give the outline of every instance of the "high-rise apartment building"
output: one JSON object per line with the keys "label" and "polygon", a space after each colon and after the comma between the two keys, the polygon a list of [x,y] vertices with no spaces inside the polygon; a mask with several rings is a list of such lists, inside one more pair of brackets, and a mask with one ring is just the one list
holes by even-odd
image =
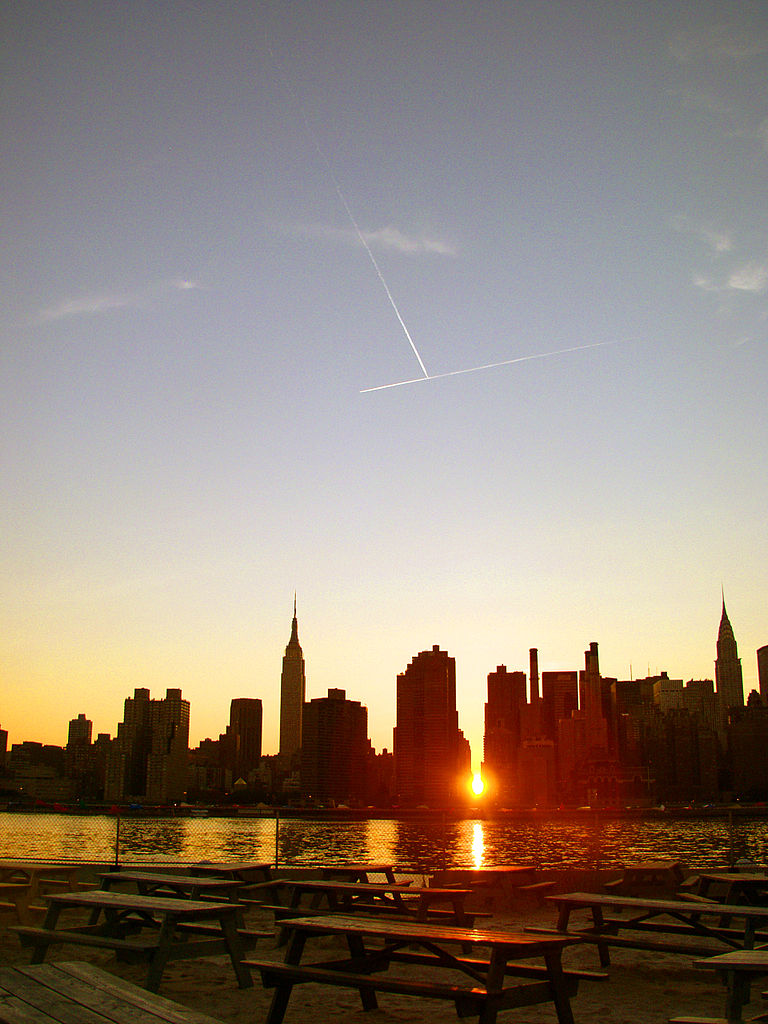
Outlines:
{"label": "high-rise apartment building", "polygon": [[572,712],[578,709],[578,670],[562,670],[560,671],[544,671],[541,676],[542,694],[542,725],[545,735],[552,739],[557,737],[557,723],[562,720],[570,718]]}
{"label": "high-rise apartment building", "polygon": [[759,691],[763,704],[768,705],[768,644],[757,649],[757,661],[758,671]]}
{"label": "high-rise apartment building", "polygon": [[280,699],[280,727],[279,752],[282,757],[290,759],[298,755],[302,744],[302,719],[306,688],[305,667],[302,649],[299,642],[296,606],[296,598],[294,598],[294,611],[290,638],[285,650],[282,665]]}
{"label": "high-rise apartment building", "polygon": [[304,705],[302,731],[301,766],[301,795],[323,802],[332,801],[349,805],[367,803],[367,770],[372,753],[367,730],[367,709],[358,702],[346,699],[344,689],[329,689],[327,697],[314,699]]}
{"label": "high-rise apartment building", "polygon": [[86,718],[85,714],[81,713],[76,719],[69,720],[67,748],[77,746],[90,746],[92,738],[92,721]]}
{"label": "high-rise apartment building", "polygon": [[731,707],[744,707],[742,668],[732,627],[728,618],[723,596],[722,610],[717,642],[717,657],[715,663],[715,684],[721,716],[725,717]]}
{"label": "high-rise apartment building", "polygon": [[118,724],[117,736],[111,745],[106,768],[105,798],[109,800],[133,799],[164,803],[183,799],[186,791],[188,756],[190,703],[182,698],[181,689],[167,688],[165,699],[151,700],[148,688],[136,688],[133,697],[124,701],[124,721]]}
{"label": "high-rise apartment building", "polygon": [[456,705],[455,660],[436,645],[429,651],[420,652],[397,678],[396,725],[394,732],[395,782],[399,800],[406,805],[445,806],[452,803],[467,786],[470,767],[468,743],[459,729]]}
{"label": "high-rise apartment building", "polygon": [[261,756],[262,740],[262,720],[263,716],[262,701],[256,698],[233,698],[230,705],[230,722],[225,733],[220,737],[222,767],[232,773],[232,781],[239,779],[247,780],[248,772],[258,767]]}
{"label": "high-rise apartment building", "polygon": [[487,699],[484,710],[484,750],[482,774],[493,798],[506,804],[517,802],[517,770],[522,734],[522,722],[526,701],[526,674],[521,671],[508,671],[505,665],[500,665],[487,676]]}

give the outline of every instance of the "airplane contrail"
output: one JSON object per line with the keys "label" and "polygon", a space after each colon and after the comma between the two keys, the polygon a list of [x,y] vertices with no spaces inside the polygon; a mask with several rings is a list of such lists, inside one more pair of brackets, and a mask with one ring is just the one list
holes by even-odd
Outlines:
{"label": "airplane contrail", "polygon": [[383,385],[361,389],[360,394],[417,383],[427,380],[435,380],[452,376],[466,374],[532,360],[546,358],[578,351],[615,344],[617,341],[605,341],[566,348],[558,350],[522,356],[511,359],[478,366],[410,379]]}
{"label": "airplane contrail", "polygon": [[268,42],[267,47],[274,63],[281,73],[287,91],[303,120],[305,130],[320,159],[325,165],[337,195],[356,233],[368,256],[400,325],[423,372],[423,379],[429,379],[429,374],[407,327],[370,246],[359,226],[340,186],[330,161],[324,150],[320,146],[318,139],[310,124],[303,107],[291,86],[287,73],[276,57]]}

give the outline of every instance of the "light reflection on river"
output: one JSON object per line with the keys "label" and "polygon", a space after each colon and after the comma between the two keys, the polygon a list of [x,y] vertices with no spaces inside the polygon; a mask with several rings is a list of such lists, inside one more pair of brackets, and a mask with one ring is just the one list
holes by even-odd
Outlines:
{"label": "light reflection on river", "polygon": [[120,818],[118,851],[116,856],[117,819],[113,817],[0,812],[0,858],[54,859],[116,863],[260,860],[307,866],[345,861],[390,862],[415,873],[439,868],[521,862],[544,868],[610,868],[645,859],[674,858],[698,868],[722,865],[743,855],[765,864],[768,845],[768,818],[708,818],[624,819],[586,814],[577,818],[554,814],[502,820],[379,819],[360,821],[326,821],[281,817],[277,826],[274,818]]}

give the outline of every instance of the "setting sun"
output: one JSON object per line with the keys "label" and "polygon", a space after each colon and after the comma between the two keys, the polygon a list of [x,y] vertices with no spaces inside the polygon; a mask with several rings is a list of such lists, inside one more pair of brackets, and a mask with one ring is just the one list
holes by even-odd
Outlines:
{"label": "setting sun", "polygon": [[476,772],[472,778],[471,787],[473,794],[480,796],[484,790],[485,785],[479,772]]}

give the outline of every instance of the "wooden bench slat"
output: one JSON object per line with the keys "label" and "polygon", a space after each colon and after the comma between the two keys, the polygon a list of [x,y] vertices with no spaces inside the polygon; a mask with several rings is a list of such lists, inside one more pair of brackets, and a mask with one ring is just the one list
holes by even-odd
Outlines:
{"label": "wooden bench slat", "polygon": [[58,994],[63,1002],[70,1002],[75,1015],[68,1018],[59,1013],[55,1018],[47,1015],[36,1016],[30,1006],[20,1001],[26,1012],[24,1016],[7,1016],[6,1003],[0,1004],[0,1019],[8,1020],[9,1024],[47,1024],[52,1021],[72,1020],[73,1024],[94,1020],[102,1024],[108,1021],[117,1024],[140,1024],[149,1021],[165,1024],[221,1024],[210,1016],[150,993],[89,963],[64,961],[53,964],[23,965],[3,969],[9,987],[26,992],[23,978],[28,978],[30,986],[36,986],[43,996],[49,991],[54,998]]}
{"label": "wooden bench slat", "polygon": [[247,960],[246,965],[261,971],[264,987],[273,987],[277,982],[273,979],[280,977],[297,984],[305,982],[314,982],[358,988],[374,988],[381,991],[452,1000],[469,1000],[481,1004],[487,1000],[487,992],[481,988],[471,988],[439,983],[415,981],[370,974],[360,974],[312,965],[290,965],[265,961],[255,961]]}
{"label": "wooden bench slat", "polygon": [[19,936],[23,946],[41,943],[48,945],[63,943],[68,943],[93,946],[118,950],[126,950],[140,952],[153,951],[157,949],[157,936],[148,937],[136,936],[129,940],[96,933],[76,930],[39,928],[32,926],[10,926],[9,930],[16,932]]}
{"label": "wooden bench slat", "polygon": [[[86,1006],[75,1004],[72,999],[53,988],[41,985],[21,972],[14,972],[14,979],[12,987],[12,998],[14,1005],[24,1008],[28,1015],[31,1011],[46,1015],[43,1019],[55,1021],[59,1024],[104,1024],[104,1015]],[[0,972],[0,987],[11,989],[10,977],[11,971]],[[6,1020],[5,1010],[0,1007],[0,1020]]]}
{"label": "wooden bench slat", "polygon": [[13,996],[3,995],[0,999],[0,1012],[2,1021],[6,1024],[56,1024],[55,1018]]}
{"label": "wooden bench slat", "polygon": [[[549,980],[537,981],[500,992],[489,993],[483,988],[411,980],[391,977],[380,974],[360,974],[337,969],[329,969],[319,965],[294,965],[248,960],[246,965],[260,970],[264,987],[275,987],[282,979],[292,984],[313,983],[337,985],[372,991],[377,991],[454,1001],[459,1017],[478,1014],[484,1005],[490,1003],[498,1009],[535,1005],[550,998],[551,986]],[[576,980],[565,977],[564,987],[569,996],[576,993]]]}
{"label": "wooden bench slat", "polygon": [[[547,969],[545,965],[532,964],[528,962],[511,961],[506,964],[505,973],[514,976],[538,978],[547,977]],[[388,954],[388,958],[392,961],[417,965],[431,965],[437,962],[433,955],[414,952],[395,951]],[[576,968],[563,968],[564,976],[579,980],[600,981],[609,981],[609,974],[604,971],[585,970]],[[465,956],[456,957],[456,962],[462,965],[478,971],[488,971],[490,966],[489,961]]]}

